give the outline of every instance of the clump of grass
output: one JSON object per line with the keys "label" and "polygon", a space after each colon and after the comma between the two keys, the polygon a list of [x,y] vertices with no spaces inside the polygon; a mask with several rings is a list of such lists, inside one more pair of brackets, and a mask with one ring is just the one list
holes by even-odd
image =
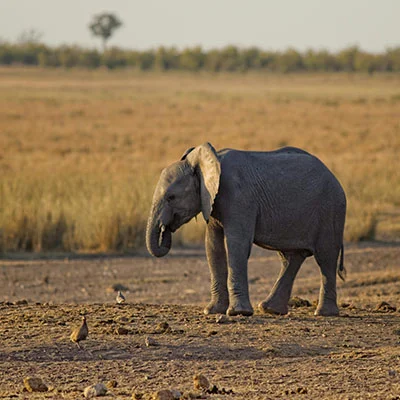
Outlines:
{"label": "clump of grass", "polygon": [[345,240],[352,242],[367,241],[372,241],[376,239],[378,219],[376,213],[366,213],[368,214],[361,213],[365,215],[360,216],[356,215],[352,215],[347,218],[346,228],[345,235]]}
{"label": "clump of grass", "polygon": [[395,94],[391,96],[391,101],[397,103],[395,102],[400,102],[400,94]]}
{"label": "clump of grass", "polygon": [[46,251],[50,250],[65,251],[113,251],[135,249],[144,245],[146,220],[152,192],[147,182],[139,179],[133,186],[130,179],[113,180],[98,176],[81,176],[79,177],[59,177],[46,180],[39,179],[0,181],[0,224],[1,228],[0,247],[3,251]]}

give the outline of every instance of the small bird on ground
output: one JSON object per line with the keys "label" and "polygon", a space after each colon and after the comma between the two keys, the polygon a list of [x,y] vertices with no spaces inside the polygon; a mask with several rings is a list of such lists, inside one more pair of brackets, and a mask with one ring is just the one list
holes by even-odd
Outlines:
{"label": "small bird on ground", "polygon": [[125,303],[125,299],[126,300],[124,295],[123,295],[121,291],[118,291],[117,298],[116,296],[116,301],[118,304],[122,304]]}
{"label": "small bird on ground", "polygon": [[81,326],[77,328],[71,333],[70,340],[78,345],[79,348],[81,348],[79,342],[86,339],[89,333],[85,315],[82,318],[82,322]]}

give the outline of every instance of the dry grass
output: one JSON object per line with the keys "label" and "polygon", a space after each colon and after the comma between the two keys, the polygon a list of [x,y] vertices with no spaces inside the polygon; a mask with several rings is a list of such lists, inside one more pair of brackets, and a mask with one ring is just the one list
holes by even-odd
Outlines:
{"label": "dry grass", "polygon": [[[400,235],[400,177],[398,159],[400,148],[400,76],[392,75],[371,77],[362,75],[277,75],[143,74],[126,71],[75,71],[5,68],[0,70],[0,225],[1,229],[0,244],[3,250],[76,250],[92,251],[136,248],[143,245],[145,224],[153,189],[162,167],[174,161],[189,147],[208,141],[217,148],[228,147],[246,149],[269,150],[285,145],[299,146],[319,156],[336,174],[347,192],[349,205],[346,235],[347,240],[382,237],[390,239]],[[200,218],[198,224],[190,224],[182,230],[178,242],[199,241],[205,227]]]}

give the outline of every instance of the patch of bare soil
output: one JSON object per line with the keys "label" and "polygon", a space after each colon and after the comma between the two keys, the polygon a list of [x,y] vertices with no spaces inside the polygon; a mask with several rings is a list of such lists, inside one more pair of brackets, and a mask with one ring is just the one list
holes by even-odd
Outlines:
{"label": "patch of bare soil", "polygon": [[[163,389],[177,389],[185,399],[195,396],[211,399],[273,399],[277,398],[328,399],[400,399],[400,247],[396,245],[367,244],[346,247],[347,281],[337,283],[341,317],[332,318],[313,316],[318,295],[320,276],[315,262],[311,259],[302,267],[295,284],[291,312],[286,316],[263,315],[257,311],[253,317],[221,317],[203,315],[202,310],[209,298],[209,275],[203,249],[177,250],[165,259],[154,259],[146,256],[16,260],[0,260],[0,398],[53,399],[83,399],[83,391],[87,386],[102,382],[108,386],[107,398],[139,398]],[[249,263],[250,292],[253,305],[265,299],[279,271],[279,259],[274,253],[255,249]],[[78,346],[69,339],[72,330],[80,324],[82,314],[86,315],[90,336]],[[24,378],[39,377],[48,388],[48,392],[24,392]],[[192,378],[200,373],[208,379],[209,388],[195,389]],[[126,297],[126,304],[115,305],[115,296],[120,288]]]}

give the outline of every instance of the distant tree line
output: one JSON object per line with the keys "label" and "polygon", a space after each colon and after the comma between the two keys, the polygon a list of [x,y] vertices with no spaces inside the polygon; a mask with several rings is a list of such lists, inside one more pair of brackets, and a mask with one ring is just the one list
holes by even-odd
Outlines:
{"label": "distant tree line", "polygon": [[16,43],[0,42],[0,65],[31,65],[45,67],[58,67],[71,68],[75,67],[92,68],[105,67],[111,69],[128,67],[145,71],[152,70],[158,70],[165,71],[174,70],[223,72],[221,71],[237,71],[241,72],[258,70],[284,73],[305,71],[314,72],[336,72],[340,71],[351,72],[400,72],[400,47],[388,49],[383,53],[376,54],[366,52],[357,47],[350,47],[336,53],[332,53],[325,50],[309,50],[301,53],[291,48],[281,52],[275,51],[265,51],[258,48],[241,48],[234,46],[228,46],[222,49],[204,50],[200,47],[196,47],[179,50],[175,48],[160,47],[156,49],[142,51],[121,49],[116,47],[109,48],[102,52],[77,46],[68,46],[50,47],[45,44],[34,42]]}

